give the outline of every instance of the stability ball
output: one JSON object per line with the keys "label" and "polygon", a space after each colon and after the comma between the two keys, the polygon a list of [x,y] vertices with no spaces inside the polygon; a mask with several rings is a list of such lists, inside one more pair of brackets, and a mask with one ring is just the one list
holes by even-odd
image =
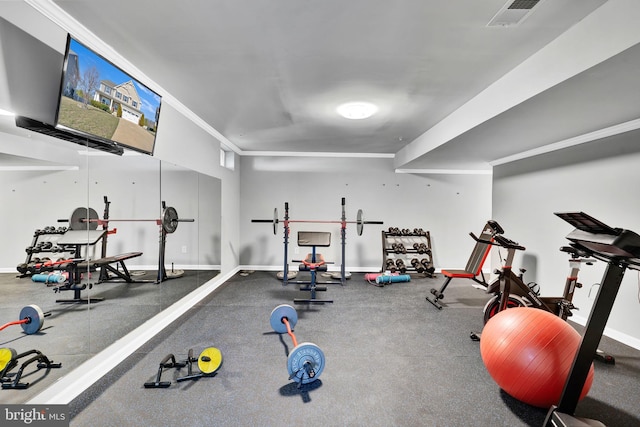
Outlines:
{"label": "stability ball", "polygon": [[[580,345],[581,337],[579,333],[559,317],[540,309],[528,307],[516,307],[501,311],[487,322],[481,335],[480,348],[482,359],[490,375],[501,389],[516,399],[536,407],[547,408],[558,404],[572,365],[574,357]],[[580,400],[589,392],[593,379],[594,368],[592,364],[580,396]]]}

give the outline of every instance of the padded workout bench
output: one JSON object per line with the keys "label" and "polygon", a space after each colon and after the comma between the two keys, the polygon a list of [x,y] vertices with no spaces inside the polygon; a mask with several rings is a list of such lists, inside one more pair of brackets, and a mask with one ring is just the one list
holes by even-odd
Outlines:
{"label": "padded workout bench", "polygon": [[[298,281],[297,283],[306,283],[306,286],[301,286],[300,291],[310,291],[310,297],[305,299],[296,298],[293,303],[312,303],[317,304],[330,303],[334,300],[322,300],[316,299],[316,292],[325,291],[327,290],[326,286],[317,286],[317,272],[323,272],[327,271],[327,263],[322,255],[316,252],[316,247],[329,247],[331,242],[331,232],[300,231],[298,234],[298,246],[305,247],[312,247],[312,252],[303,260],[294,260],[294,262],[300,262],[299,267],[299,271],[307,271],[311,273],[311,278],[310,282],[302,282]],[[325,282],[321,284],[328,284],[334,282]]]}
{"label": "padded workout bench", "polygon": [[[104,298],[81,298],[81,291],[88,287],[91,288],[92,284],[82,283],[82,274],[96,271],[97,269],[101,270],[100,277],[102,280],[102,271],[111,271],[123,280],[128,283],[134,282],[129,273],[124,263],[125,260],[140,256],[143,252],[132,252],[124,254],[92,260],[76,262],[71,263],[68,269],[69,273],[69,280],[64,284],[56,287],[56,292],[68,290],[74,291],[74,297],[71,299],[59,299],[55,302],[62,303],[93,303],[102,301]],[[118,264],[122,270],[121,271],[110,264]],[[98,283],[103,281],[99,279]]]}
{"label": "padded workout bench", "polygon": [[[491,250],[491,245],[485,243],[477,242],[475,246],[464,270],[442,270],[440,273],[446,277],[445,281],[439,290],[432,288],[430,291],[432,295],[427,296],[425,299],[439,309],[442,309],[442,305],[438,301],[444,297],[444,292],[450,282],[454,278],[462,278],[471,279],[486,289],[487,285],[482,269],[483,265]],[[492,241],[494,235],[503,233],[503,230],[497,222],[489,220],[480,235],[480,240]],[[478,276],[482,277],[479,280]]]}

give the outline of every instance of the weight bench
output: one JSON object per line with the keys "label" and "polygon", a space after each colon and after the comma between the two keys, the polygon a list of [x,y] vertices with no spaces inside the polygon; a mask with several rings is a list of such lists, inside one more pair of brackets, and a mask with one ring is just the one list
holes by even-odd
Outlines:
{"label": "weight bench", "polygon": [[[425,298],[438,309],[442,309],[442,305],[438,301],[443,298],[445,290],[453,278],[464,278],[473,280],[485,289],[488,285],[483,274],[482,269],[483,265],[491,250],[491,245],[485,243],[477,242],[473,250],[464,270],[442,270],[441,272],[446,278],[440,289],[431,288],[431,294]],[[492,241],[494,235],[503,233],[504,231],[496,221],[488,221],[480,235],[480,240]],[[478,276],[482,277],[479,280]]]}
{"label": "weight bench", "polygon": [[[331,232],[300,231],[298,234],[298,246],[312,248],[312,252],[308,254],[304,260],[293,260],[293,262],[299,262],[299,271],[306,271],[310,272],[311,278],[310,282],[297,281],[296,283],[306,284],[306,286],[301,286],[299,290],[310,292],[310,297],[305,299],[298,298],[294,299],[294,303],[312,303],[316,304],[333,303],[333,300],[320,300],[316,298],[316,292],[327,291],[327,286],[317,286],[317,272],[327,272],[327,263],[322,255],[316,252],[316,247],[329,247],[331,242]],[[326,284],[339,283],[341,282],[323,282],[320,284]]]}
{"label": "weight bench", "polygon": [[[103,298],[81,298],[81,291],[89,287],[91,290],[92,284],[81,283],[81,276],[83,272],[93,272],[100,269],[99,283],[103,281],[103,270],[106,275],[108,270],[113,273],[125,282],[129,283],[134,282],[127,268],[124,263],[125,260],[140,256],[143,252],[132,252],[93,260],[86,260],[70,263],[69,279],[66,283],[55,288],[56,292],[70,290],[74,291],[74,297],[71,299],[59,299],[55,302],[62,303],[93,303],[103,301]],[[111,264],[118,264],[122,270],[112,266]]]}

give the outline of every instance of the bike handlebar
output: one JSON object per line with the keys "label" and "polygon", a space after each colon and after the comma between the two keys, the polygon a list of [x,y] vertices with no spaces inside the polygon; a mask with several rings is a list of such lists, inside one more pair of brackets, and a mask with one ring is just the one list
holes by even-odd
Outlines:
{"label": "bike handlebar", "polygon": [[470,235],[476,242],[504,247],[510,249],[521,250],[523,251],[527,249],[516,242],[509,239],[501,235],[496,234],[493,237],[494,240],[487,240],[478,238],[475,234],[471,232]]}

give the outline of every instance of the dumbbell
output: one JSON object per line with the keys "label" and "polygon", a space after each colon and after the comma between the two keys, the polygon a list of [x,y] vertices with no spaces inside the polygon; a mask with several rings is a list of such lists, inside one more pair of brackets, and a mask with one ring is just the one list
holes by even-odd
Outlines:
{"label": "dumbbell", "polygon": [[413,268],[418,272],[416,273],[423,273],[425,270],[425,268],[416,257],[411,260],[411,264]]}
{"label": "dumbbell", "polygon": [[50,316],[52,312],[43,313],[41,309],[36,305],[27,305],[20,310],[19,320],[10,322],[0,326],[0,331],[12,325],[21,325],[21,326],[26,334],[34,334],[41,330],[44,323],[44,318]]}
{"label": "dumbbell", "polygon": [[396,266],[401,273],[404,274],[406,271],[406,266],[403,260],[401,259],[397,259],[396,262]]}
{"label": "dumbbell", "polygon": [[385,261],[386,265],[385,270],[388,271],[392,272],[392,273],[396,271],[396,267],[394,262],[393,259],[390,258]]}
{"label": "dumbbell", "polygon": [[406,249],[403,243],[396,243],[392,245],[392,249],[397,253],[406,253]]}
{"label": "dumbbell", "polygon": [[323,351],[315,344],[309,342],[305,342],[298,344],[296,337],[293,332],[298,319],[297,311],[291,306],[286,304],[282,304],[273,309],[270,316],[270,324],[274,331],[280,334],[287,333],[293,340],[294,348],[289,354],[287,360],[287,366],[290,378],[301,385],[310,383],[318,379],[325,366],[325,357]]}
{"label": "dumbbell", "polygon": [[422,258],[420,262],[424,267],[427,274],[431,275],[432,274],[435,272],[435,268],[431,265],[431,261],[429,259],[425,258]]}

